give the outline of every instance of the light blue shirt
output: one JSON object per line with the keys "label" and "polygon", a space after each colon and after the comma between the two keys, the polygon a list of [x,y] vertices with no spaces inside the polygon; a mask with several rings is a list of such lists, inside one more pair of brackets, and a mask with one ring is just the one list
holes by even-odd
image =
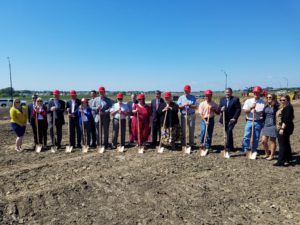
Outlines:
{"label": "light blue shirt", "polygon": [[[181,96],[180,96],[177,102],[177,104],[180,106],[184,106],[187,102],[190,105],[196,105],[196,97],[192,95],[183,95]],[[187,108],[188,114],[189,115],[195,114],[195,109],[193,109],[189,107]],[[180,110],[181,114],[186,114],[186,112],[185,108]]]}
{"label": "light blue shirt", "polygon": [[[113,112],[119,110],[121,107],[121,112],[127,112],[128,114],[129,110],[127,104],[121,103],[122,104],[118,103],[116,103],[110,108],[110,112]],[[120,113],[118,112],[114,114],[114,118],[117,119],[119,119],[120,117]],[[121,119],[126,119],[126,117],[123,113],[122,115],[121,113]]]}

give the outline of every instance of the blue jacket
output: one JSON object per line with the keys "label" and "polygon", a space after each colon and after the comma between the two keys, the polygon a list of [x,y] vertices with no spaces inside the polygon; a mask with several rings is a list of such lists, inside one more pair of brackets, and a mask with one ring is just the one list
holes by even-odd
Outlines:
{"label": "blue jacket", "polygon": [[[93,120],[92,109],[89,107],[86,108],[85,116],[87,116],[88,120],[88,122],[91,122]],[[81,111],[79,109],[78,112],[77,111],[79,120],[80,126],[82,123]]]}

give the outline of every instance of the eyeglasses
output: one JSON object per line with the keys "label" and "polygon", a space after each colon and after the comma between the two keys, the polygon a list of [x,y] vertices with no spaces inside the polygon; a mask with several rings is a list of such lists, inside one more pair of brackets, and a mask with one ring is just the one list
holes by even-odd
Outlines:
{"label": "eyeglasses", "polygon": [[44,102],[40,100],[39,100],[36,102]]}
{"label": "eyeglasses", "polygon": [[267,97],[267,99],[272,99],[272,97]]}
{"label": "eyeglasses", "polygon": [[286,99],[280,99],[281,103],[282,102],[286,101]]}
{"label": "eyeglasses", "polygon": [[17,104],[21,102],[17,101],[15,103]]}

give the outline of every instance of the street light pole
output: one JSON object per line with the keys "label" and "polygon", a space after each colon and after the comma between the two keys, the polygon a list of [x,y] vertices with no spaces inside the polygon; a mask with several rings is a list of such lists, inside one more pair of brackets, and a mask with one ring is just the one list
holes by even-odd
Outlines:
{"label": "street light pole", "polygon": [[288,79],[285,77],[282,78],[286,81],[286,84],[288,90]]}
{"label": "street light pole", "polygon": [[10,79],[10,95],[12,101],[13,99],[13,93],[12,82],[11,67],[10,59],[11,58],[7,57],[9,65],[9,69]]}
{"label": "street light pole", "polygon": [[222,69],[221,72],[223,72],[225,75],[225,90],[227,87],[227,80],[228,74],[226,73],[227,72]]}

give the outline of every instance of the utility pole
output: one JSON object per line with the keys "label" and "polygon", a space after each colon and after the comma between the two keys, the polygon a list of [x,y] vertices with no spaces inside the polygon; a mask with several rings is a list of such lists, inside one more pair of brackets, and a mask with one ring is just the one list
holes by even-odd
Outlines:
{"label": "utility pole", "polygon": [[288,84],[288,79],[285,77],[282,78],[286,81],[286,84],[287,90],[289,85]]}
{"label": "utility pole", "polygon": [[225,90],[227,87],[227,80],[228,74],[226,73],[227,72],[222,69],[221,72],[223,72],[225,75]]}
{"label": "utility pole", "polygon": [[7,57],[9,65],[9,69],[10,79],[10,95],[12,101],[13,99],[13,91],[12,82],[11,67],[10,59],[11,58]]}

